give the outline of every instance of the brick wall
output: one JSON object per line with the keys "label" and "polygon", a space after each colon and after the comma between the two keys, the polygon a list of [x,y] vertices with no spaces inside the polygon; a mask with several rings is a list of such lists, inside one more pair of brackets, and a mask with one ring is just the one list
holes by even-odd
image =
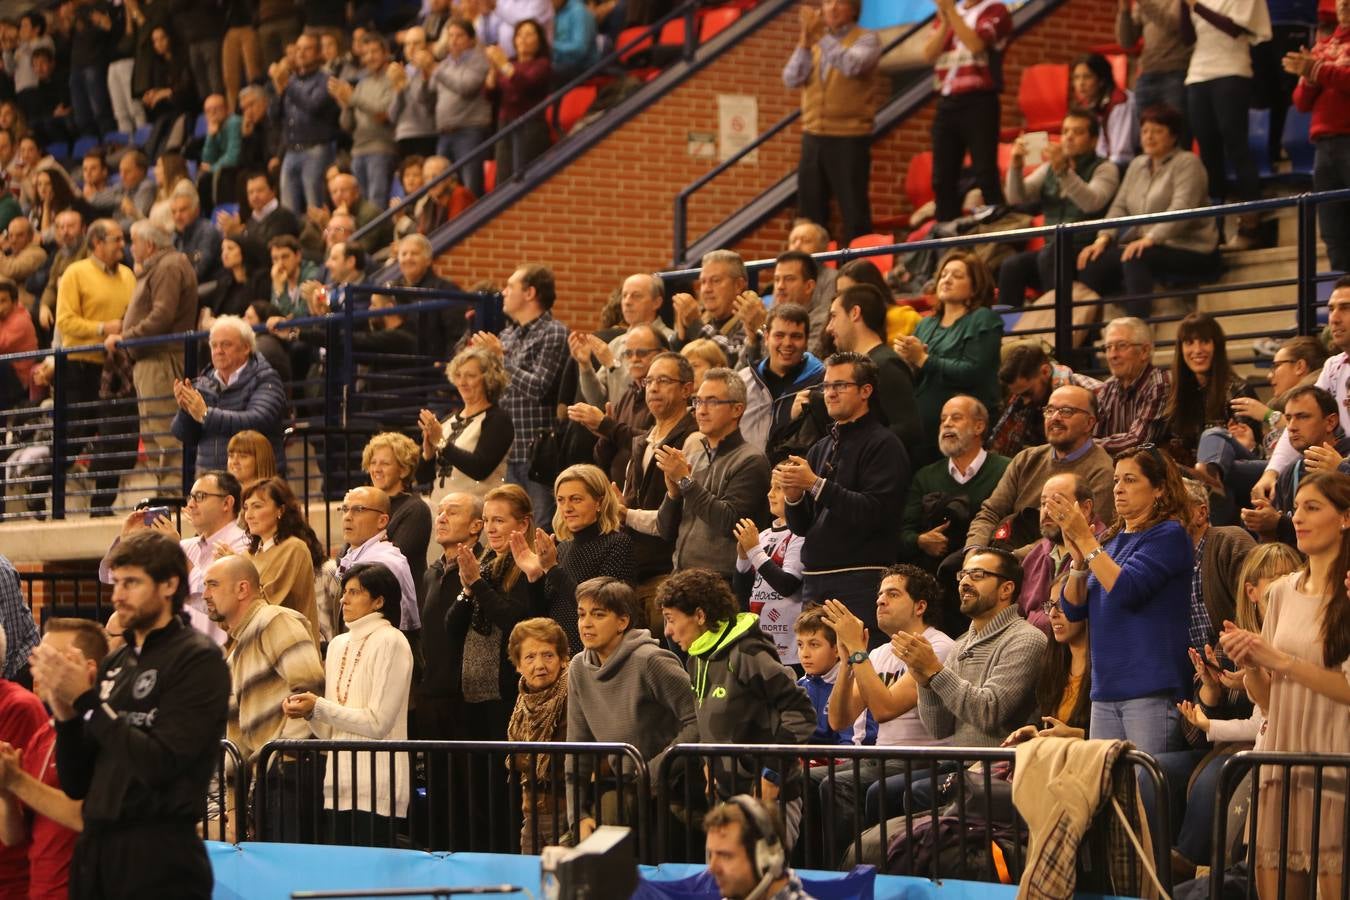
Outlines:
{"label": "brick wall", "polygon": [[[759,129],[765,130],[797,106],[797,93],[782,86],[780,71],[797,38],[797,10],[793,6],[598,144],[572,164],[437,260],[437,271],[467,286],[486,279],[501,284],[519,262],[540,261],[552,267],[560,290],[556,313],[568,324],[592,327],[602,303],[628,273],[665,268],[671,257],[673,200],[680,189],[715,165],[687,155],[687,131],[717,132],[717,94],[752,94],[758,99]],[[1004,61],[1007,87],[1003,109],[1004,125],[1017,125],[1016,92],[1022,67],[1037,62],[1063,62],[1089,46],[1113,41],[1114,0],[1068,0],[1012,45]],[[761,147],[757,165],[739,165],[693,196],[689,211],[689,238],[703,234],[754,195],[780,180],[795,164],[800,134],[795,125]],[[873,147],[872,199],[875,216],[890,216],[903,209],[903,177],[909,156],[927,147],[931,109],[925,108]],[[792,210],[777,215],[737,247],[747,258],[772,256],[784,245]]]}

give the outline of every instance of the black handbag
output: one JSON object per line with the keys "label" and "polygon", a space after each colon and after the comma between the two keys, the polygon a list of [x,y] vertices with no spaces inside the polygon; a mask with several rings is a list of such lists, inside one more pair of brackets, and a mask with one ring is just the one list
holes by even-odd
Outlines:
{"label": "black handbag", "polygon": [[563,467],[563,436],[568,423],[555,421],[553,425],[534,440],[530,451],[528,475],[531,481],[551,486]]}

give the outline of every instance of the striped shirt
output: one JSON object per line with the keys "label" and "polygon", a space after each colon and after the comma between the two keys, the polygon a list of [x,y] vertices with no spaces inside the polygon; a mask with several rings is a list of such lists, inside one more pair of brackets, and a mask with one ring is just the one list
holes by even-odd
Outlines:
{"label": "striped shirt", "polygon": [[1163,414],[1170,383],[1169,372],[1150,363],[1133,383],[1126,385],[1113,376],[1104,382],[1097,391],[1098,412],[1095,436],[1097,443],[1108,453],[1113,456],[1146,443],[1158,441],[1166,425]]}

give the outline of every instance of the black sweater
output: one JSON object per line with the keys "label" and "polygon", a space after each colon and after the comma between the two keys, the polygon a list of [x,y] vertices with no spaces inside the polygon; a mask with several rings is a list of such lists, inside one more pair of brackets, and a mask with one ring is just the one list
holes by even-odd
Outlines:
{"label": "black sweater", "polygon": [[810,449],[806,458],[815,474],[826,479],[818,500],[807,490],[798,503],[786,505],[786,519],[793,533],[803,535],[802,560],[805,572],[888,565],[896,561],[898,550],[898,524],[911,474],[909,459],[899,439],[870,412],[859,419],[838,427],[838,448],[834,436],[824,437]]}
{"label": "black sweater", "polygon": [[[648,446],[649,431],[634,437],[623,485],[624,501],[627,508],[642,510],[659,510],[666,495],[664,476],[654,458],[644,470],[643,465]],[[663,540],[660,536],[625,529],[632,540],[637,582],[671,572],[673,563],[674,541]],[[698,430],[692,414],[686,413],[658,445],[682,449],[688,437]]]}
{"label": "black sweater", "polygon": [[224,737],[230,691],[229,672],[220,651],[211,640],[176,618],[146,637],[139,653],[129,644],[107,656],[99,666],[98,684],[75,700],[78,717],[57,724],[56,758],[64,792],[73,799],[82,799],[86,835],[113,827],[147,823],[192,825],[205,814],[208,785],[220,759],[220,740]]}
{"label": "black sweater", "polygon": [[576,656],[582,649],[578,629],[575,594],[577,585],[591,578],[602,576],[615,577],[632,585],[636,583],[632,541],[624,529],[601,535],[597,522],[576,533],[573,539],[558,543],[558,563],[545,576],[545,609],[540,613],[558,622],[568,637],[572,655]]}

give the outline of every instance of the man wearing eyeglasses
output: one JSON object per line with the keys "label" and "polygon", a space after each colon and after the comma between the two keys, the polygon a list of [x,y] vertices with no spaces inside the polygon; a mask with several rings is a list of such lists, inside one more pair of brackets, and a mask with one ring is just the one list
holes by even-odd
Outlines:
{"label": "man wearing eyeglasses", "polygon": [[974,548],[966,557],[963,569],[957,573],[961,612],[971,620],[970,629],[953,643],[944,662],[939,660],[927,637],[898,631],[892,643],[917,684],[920,720],[935,739],[949,738],[954,746],[980,747],[999,746],[1008,733],[1033,721],[1037,710],[1035,689],[1048,637],[1022,618],[1016,603],[1023,579],[1023,568],[1012,553],[990,548]]}
{"label": "man wearing eyeglasses", "polygon": [[401,601],[402,622],[400,628],[405,634],[420,630],[421,622],[415,583],[407,560],[401,550],[388,539],[386,528],[390,518],[390,503],[388,495],[378,488],[368,486],[356,488],[348,492],[340,509],[343,538],[348,544],[338,563],[338,578],[357,563],[378,563],[387,566],[398,580],[402,594]]}
{"label": "man wearing eyeglasses", "polygon": [[1075,473],[1061,473],[1047,478],[1042,489],[1039,518],[1041,539],[1033,545],[1022,561],[1024,578],[1018,600],[1018,604],[1025,619],[1051,637],[1051,625],[1046,604],[1050,602],[1050,586],[1068,570],[1071,560],[1060,525],[1046,508],[1045,498],[1056,494],[1072,500],[1082,512],[1085,520],[1092,525],[1094,534],[1099,534],[1105,527],[1094,511],[1095,501],[1092,493],[1086,482]]}
{"label": "man wearing eyeglasses", "polygon": [[640,273],[625,278],[621,290],[621,312],[628,331],[615,337],[607,344],[593,333],[573,331],[568,336],[569,350],[579,369],[578,382],[582,400],[601,408],[606,402],[622,396],[633,380],[630,375],[625,352],[632,329],[638,326],[649,326],[660,334],[667,347],[672,344],[675,334],[659,317],[663,299],[663,283],[656,275]]}
{"label": "man wearing eyeglasses", "polygon": [[786,516],[791,531],[804,537],[801,556],[803,567],[802,599],[805,606],[818,605],[828,598],[837,599],[868,626],[872,649],[885,642],[887,636],[876,624],[875,599],[883,568],[896,560],[898,548],[898,517],[911,476],[910,462],[901,441],[872,412],[870,402],[878,383],[877,365],[866,355],[842,351],[829,357],[822,386],[827,411],[834,424],[831,433],[814,444],[805,457],[791,456],[775,468],[772,482],[783,489],[787,503]]}
{"label": "man wearing eyeglasses", "polygon": [[628,376],[628,382],[621,393],[607,402],[602,401],[603,409],[589,401],[569,405],[567,412],[569,420],[582,425],[598,438],[593,450],[594,463],[608,473],[612,483],[622,483],[631,451],[633,439],[651,428],[654,419],[645,401],[645,380],[652,360],[668,346],[653,326],[637,325],[628,330],[622,356]]}
{"label": "man wearing eyeglasses", "polygon": [[1115,467],[1108,453],[1091,438],[1097,421],[1097,402],[1091,390],[1073,385],[1066,385],[1053,391],[1043,411],[1047,444],[1025,448],[1012,459],[993,492],[985,499],[971,524],[966,540],[966,546],[997,544],[1013,547],[1019,558],[1024,558],[1040,535],[1037,523],[1042,491],[1048,479],[1056,474],[1075,474],[1087,485],[1099,516],[1106,522],[1114,518],[1113,480]]}
{"label": "man wearing eyeglasses", "polygon": [[699,433],[690,437],[682,449],[665,444],[654,451],[654,458],[665,479],[666,493],[656,518],[661,539],[674,543],[673,568],[677,571],[688,568],[707,568],[723,576],[730,584],[735,574],[737,554],[734,530],[741,519],[751,519],[761,528],[770,520],[767,498],[771,473],[765,454],[744,439],[739,427],[746,405],[745,384],[731,369],[719,367],[708,370],[692,402]]}
{"label": "man wearing eyeglasses", "polygon": [[179,540],[189,564],[189,594],[183,607],[193,627],[222,644],[227,636],[208,616],[203,596],[205,570],[225,551],[241,555],[248,551],[249,537],[238,523],[242,489],[238,480],[224,469],[203,472],[193,484],[184,511],[195,533],[194,537],[182,539],[170,518],[162,515],[147,523],[145,510],[135,510],[125,518],[121,532],[100,563],[99,576],[101,583],[114,584],[110,562],[123,539],[139,531],[154,530]]}
{"label": "man wearing eyeglasses", "polygon": [[1104,350],[1111,375],[1097,391],[1098,414],[1094,434],[1099,445],[1113,457],[1125,450],[1160,440],[1165,424],[1163,413],[1170,382],[1169,371],[1152,365],[1153,339],[1149,325],[1136,317],[1120,317],[1109,323],[1105,329]]}

